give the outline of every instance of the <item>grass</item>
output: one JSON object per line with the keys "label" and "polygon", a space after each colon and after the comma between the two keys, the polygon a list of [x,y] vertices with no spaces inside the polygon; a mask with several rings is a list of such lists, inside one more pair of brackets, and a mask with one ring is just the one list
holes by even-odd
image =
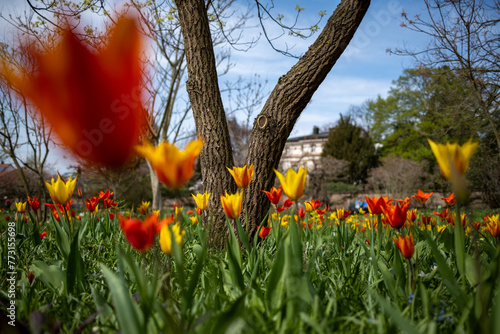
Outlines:
{"label": "grass", "polygon": [[[269,236],[248,241],[248,247],[241,247],[236,232],[230,233],[226,250],[213,250],[206,247],[205,232],[200,225],[192,225],[189,216],[184,213],[182,219],[186,234],[182,247],[175,247],[172,256],[162,253],[157,242],[145,255],[133,250],[121,232],[117,219],[110,219],[106,211],[93,216],[83,213],[80,220],[73,220],[74,228],[71,234],[65,221],[58,222],[52,218],[39,222],[29,217],[27,223],[19,214],[16,221],[14,212],[4,212],[0,215],[2,264],[0,268],[2,312],[6,314],[10,299],[6,288],[10,270],[7,266],[8,240],[6,214],[16,223],[16,317],[19,327],[23,326],[34,332],[64,332],[135,333],[139,332],[158,333],[312,333],[443,332],[500,332],[500,326],[490,314],[498,314],[500,306],[497,290],[500,283],[498,239],[486,232],[467,229],[463,241],[463,249],[459,249],[456,228],[438,219],[430,229],[422,228],[418,221],[400,231],[405,235],[411,232],[415,242],[415,252],[410,261],[403,258],[392,239],[399,232],[386,226],[380,230],[369,228],[378,218],[356,214],[340,221],[328,211],[321,222],[317,213],[308,212],[304,218],[305,225],[312,223],[311,228],[304,227],[289,219],[287,228],[281,225],[284,216],[294,213],[286,211],[269,219],[273,227]],[[468,223],[482,220],[486,210],[468,215]],[[40,242],[35,237],[40,231],[48,231],[47,237]],[[414,283],[412,287],[410,265],[414,273]],[[463,258],[465,273],[459,270]],[[240,233],[239,237],[245,245],[244,236]]]}

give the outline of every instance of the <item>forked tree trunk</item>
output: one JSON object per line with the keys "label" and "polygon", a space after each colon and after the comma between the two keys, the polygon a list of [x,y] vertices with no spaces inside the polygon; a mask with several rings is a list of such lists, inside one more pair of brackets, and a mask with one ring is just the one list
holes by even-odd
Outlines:
{"label": "forked tree trunk", "polygon": [[291,69],[287,74],[281,77],[254,123],[246,163],[255,165],[255,172],[254,179],[244,194],[248,208],[248,214],[251,231],[255,231],[255,227],[261,223],[269,208],[269,202],[265,194],[260,190],[268,190],[274,185],[275,175],[273,169],[277,168],[287,139],[291,132],[295,123],[317,89],[343,52],[351,40],[370,4],[370,0],[343,0],[338,6],[328,21],[325,27],[316,40],[304,55]]}
{"label": "forked tree trunk", "polygon": [[178,9],[181,28],[184,40],[188,73],[188,79],[186,85],[192,108],[198,136],[203,140],[205,144],[200,155],[200,159],[204,191],[211,193],[207,212],[213,213],[213,220],[210,232],[209,239],[212,245],[221,247],[225,245],[226,228],[224,214],[220,202],[220,195],[227,191],[233,194],[236,190],[236,186],[225,166],[233,166],[233,159],[228,128],[218,83],[215,59],[205,1],[195,0],[180,0],[175,2]]}
{"label": "forked tree trunk", "polygon": [[[286,141],[296,121],[316,91],[349,43],[369,7],[370,0],[343,0],[329,19],[325,27],[317,39],[305,54],[287,74],[281,77],[254,124],[246,163],[255,165],[254,179],[245,192],[244,200],[248,207],[249,222],[254,234],[256,224],[260,224],[269,207],[268,199],[260,190],[268,189],[273,185],[275,177],[273,169],[277,167]],[[215,62],[206,9],[202,0],[178,0],[177,4],[180,22],[185,44],[188,73],[187,89],[191,101],[198,134],[206,144],[200,156],[205,190],[212,193],[209,206],[215,213],[214,229],[216,233],[215,237],[222,245],[225,234],[225,226],[220,207],[220,195],[225,190],[235,192],[235,185],[225,167],[233,165],[233,160],[225,116],[219,90]]]}

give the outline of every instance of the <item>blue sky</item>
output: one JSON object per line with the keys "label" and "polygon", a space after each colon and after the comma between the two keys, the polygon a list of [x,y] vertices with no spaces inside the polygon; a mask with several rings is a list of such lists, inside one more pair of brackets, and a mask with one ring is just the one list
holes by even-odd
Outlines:
{"label": "blue sky", "polygon": [[[386,95],[393,81],[401,75],[404,69],[414,66],[412,59],[388,54],[386,50],[408,45],[418,48],[423,47],[426,42],[424,37],[400,26],[401,11],[406,11],[410,17],[424,12],[424,0],[391,0],[387,1],[373,0],[369,10],[350,44],[313,97],[311,101],[300,117],[290,136],[306,135],[311,133],[313,126],[322,126],[337,122],[341,113],[345,115],[351,105],[360,105],[366,100]],[[247,79],[257,75],[264,81],[268,81],[264,91],[270,92],[280,76],[284,74],[294,65],[297,60],[283,55],[274,51],[262,35],[257,45],[245,52],[231,50],[231,60],[233,67],[228,74],[220,78],[221,86],[224,81],[236,79],[239,75]],[[319,27],[323,26],[340,1],[314,0],[305,1],[301,0],[289,1],[274,1],[275,7],[271,15],[283,14],[285,24],[296,17],[296,4],[306,9],[300,13],[299,26],[307,27],[318,20],[318,13],[322,10],[327,12]],[[286,35],[276,41],[277,48],[286,44],[293,47],[292,52],[296,55],[303,54],[319,33],[307,39],[293,38]],[[0,12],[4,15],[13,11],[18,15],[22,14],[25,4],[25,0],[0,0]],[[243,36],[247,41],[262,34],[255,17],[248,21]],[[67,161],[61,165],[71,164],[71,160],[62,152],[55,152],[58,161]],[[249,2],[245,0],[236,1],[236,8],[247,8]],[[5,22],[0,22],[1,38],[5,37]],[[277,32],[277,27],[269,24],[269,33]],[[187,129],[192,131],[194,127],[192,120]],[[251,120],[257,116],[259,109],[257,109]],[[255,9],[252,13],[256,15]]]}
{"label": "blue sky", "polygon": [[[311,101],[300,117],[290,136],[310,134],[314,125],[321,126],[338,121],[340,112],[345,115],[351,105],[361,105],[364,101],[375,98],[379,95],[386,96],[393,80],[397,79],[405,69],[414,66],[413,59],[388,54],[386,50],[409,45],[413,47],[425,46],[425,37],[400,26],[400,17],[403,10],[411,16],[424,12],[424,2],[420,0],[392,0],[388,1],[372,0],[372,3],[355,36],[346,50],[313,97]],[[246,52],[233,51],[232,56],[235,66],[232,70],[233,75],[240,74],[244,76],[259,74],[261,78],[268,80],[267,88],[271,91],[280,76],[285,74],[297,60],[281,55],[273,50],[262,37],[257,46]],[[301,14],[303,26],[316,21],[320,10],[328,12],[321,24],[322,27],[340,1],[317,0],[319,1],[275,1],[276,9],[274,13],[284,14],[286,18],[294,18],[295,3],[306,9]],[[301,55],[314,40],[317,34],[310,38],[303,40],[286,36],[276,44],[297,45],[293,50],[295,54]]]}

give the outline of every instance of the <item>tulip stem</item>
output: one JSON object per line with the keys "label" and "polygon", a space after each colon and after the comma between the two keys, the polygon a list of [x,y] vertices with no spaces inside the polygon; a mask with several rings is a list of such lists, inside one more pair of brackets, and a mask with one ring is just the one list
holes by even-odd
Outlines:
{"label": "tulip stem", "polygon": [[381,251],[381,243],[382,235],[381,237],[382,223],[381,214],[378,214],[377,217],[377,261],[379,260]]}
{"label": "tulip stem", "polygon": [[68,225],[70,234],[70,240],[72,240],[72,226],[70,217],[65,205],[63,205],[64,214],[66,217],[68,221]]}
{"label": "tulip stem", "polygon": [[407,258],[410,271],[411,289],[413,295],[415,292],[415,285],[414,272],[412,264],[410,259],[408,259]]}

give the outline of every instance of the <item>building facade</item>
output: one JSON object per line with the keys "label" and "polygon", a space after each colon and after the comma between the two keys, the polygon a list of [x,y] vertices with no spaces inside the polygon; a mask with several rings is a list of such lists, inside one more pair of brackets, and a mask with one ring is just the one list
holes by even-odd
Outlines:
{"label": "building facade", "polygon": [[295,170],[302,166],[310,171],[314,171],[319,166],[324,143],[328,140],[328,132],[320,132],[318,127],[314,127],[311,135],[289,138],[286,143],[279,165],[280,171],[285,171],[291,168]]}

